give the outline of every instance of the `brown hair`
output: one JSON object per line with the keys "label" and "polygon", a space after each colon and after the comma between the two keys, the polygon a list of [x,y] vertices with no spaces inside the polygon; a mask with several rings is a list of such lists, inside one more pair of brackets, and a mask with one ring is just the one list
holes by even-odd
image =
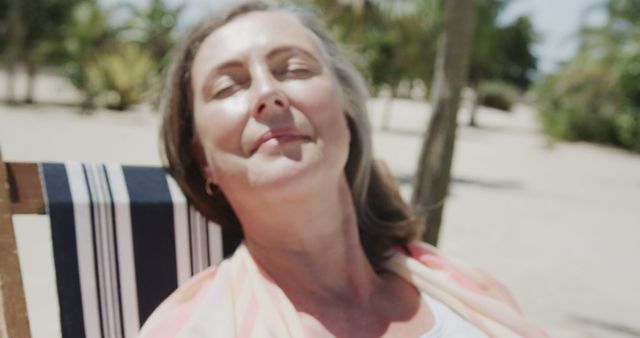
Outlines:
{"label": "brown hair", "polygon": [[178,48],[167,77],[161,107],[164,117],[161,132],[164,149],[163,158],[168,171],[176,180],[192,203],[208,218],[224,227],[225,231],[241,233],[241,226],[236,215],[222,193],[209,197],[204,190],[205,182],[198,164],[191,151],[190,145],[194,136],[193,105],[191,82],[191,68],[193,60],[203,40],[216,29],[241,15],[255,11],[284,10],[293,14],[312,32],[319,44],[341,91],[342,104],[351,134],[351,142],[345,172],[350,186],[357,215],[361,243],[370,262],[376,271],[382,271],[382,265],[389,256],[391,247],[399,246],[404,248],[416,235],[420,225],[400,196],[394,179],[386,167],[373,161],[371,134],[366,105],[367,90],[361,75],[340,51],[338,46],[325,32],[324,28],[308,10],[290,6],[273,4],[262,1],[243,1],[217,10],[204,18],[190,30]]}

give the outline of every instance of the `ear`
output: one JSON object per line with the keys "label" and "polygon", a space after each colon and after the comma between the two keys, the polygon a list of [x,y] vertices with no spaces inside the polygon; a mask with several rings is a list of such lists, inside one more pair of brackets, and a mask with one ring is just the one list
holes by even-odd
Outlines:
{"label": "ear", "polygon": [[203,147],[199,140],[195,136],[190,143],[190,150],[192,155],[196,161],[201,172],[201,174],[205,180],[211,180],[214,184],[218,184],[216,175],[214,171],[210,165],[209,165],[205,155],[205,152]]}

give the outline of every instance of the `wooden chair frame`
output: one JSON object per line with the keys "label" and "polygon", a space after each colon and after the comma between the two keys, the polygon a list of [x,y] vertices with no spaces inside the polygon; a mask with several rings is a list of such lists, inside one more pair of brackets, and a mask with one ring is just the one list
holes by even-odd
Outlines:
{"label": "wooden chair frame", "polygon": [[40,177],[39,166],[35,163],[5,163],[0,152],[0,300],[2,307],[0,311],[0,337],[31,337],[29,322],[21,273],[12,218],[15,214],[45,214],[45,206]]}

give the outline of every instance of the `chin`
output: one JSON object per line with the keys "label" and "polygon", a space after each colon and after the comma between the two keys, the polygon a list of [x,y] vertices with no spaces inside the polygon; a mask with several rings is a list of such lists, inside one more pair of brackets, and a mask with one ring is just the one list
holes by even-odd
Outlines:
{"label": "chin", "polygon": [[267,189],[288,189],[303,185],[308,182],[313,181],[313,176],[314,169],[317,165],[308,161],[298,161],[290,159],[286,157],[280,157],[261,161],[260,166],[254,169],[250,168],[249,173],[249,179],[250,185],[254,188],[262,190]]}
{"label": "chin", "polygon": [[[332,161],[326,158],[323,158],[314,152],[303,153],[300,159],[295,159],[285,156],[281,156],[261,158],[256,158],[253,168],[249,167],[249,181],[251,186],[256,189],[276,195],[283,194],[293,196],[297,196],[318,190],[319,186],[326,185],[332,176],[338,177],[343,168],[339,167],[333,168]],[[336,175],[331,175],[332,171],[336,171]]]}

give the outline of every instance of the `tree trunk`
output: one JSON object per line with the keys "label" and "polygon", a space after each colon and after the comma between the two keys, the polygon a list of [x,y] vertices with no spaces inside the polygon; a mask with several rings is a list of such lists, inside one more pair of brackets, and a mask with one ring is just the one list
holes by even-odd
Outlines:
{"label": "tree trunk", "polygon": [[35,86],[36,79],[35,79],[37,71],[37,67],[34,62],[28,60],[26,64],[27,76],[27,85],[26,92],[24,100],[24,103],[30,104],[34,102],[34,98]]}
{"label": "tree trunk", "polygon": [[471,90],[473,97],[472,108],[471,106],[469,121],[468,126],[473,127],[477,127],[477,122],[476,120],[477,112],[483,100],[480,93],[479,92],[476,88],[471,88]]}
{"label": "tree trunk", "polygon": [[387,97],[387,95],[382,99],[384,100],[383,105],[382,121],[381,126],[382,131],[387,131],[391,128],[389,127],[392,112],[392,108],[394,96],[392,90]]}
{"label": "tree trunk", "polygon": [[432,94],[432,114],[428,125],[421,152],[417,171],[412,200],[413,207],[417,214],[425,217],[426,228],[422,240],[437,245],[444,204],[450,178],[457,122],[457,113],[460,103],[460,94],[468,76],[468,69],[473,31],[475,25],[476,5],[476,0],[446,0],[443,29],[440,38],[436,60]]}
{"label": "tree trunk", "polygon": [[16,104],[15,89],[15,79],[16,67],[22,51],[23,39],[23,26],[21,12],[21,5],[20,0],[9,0],[8,7],[8,30],[7,34],[8,40],[6,66],[6,100],[8,104]]}

